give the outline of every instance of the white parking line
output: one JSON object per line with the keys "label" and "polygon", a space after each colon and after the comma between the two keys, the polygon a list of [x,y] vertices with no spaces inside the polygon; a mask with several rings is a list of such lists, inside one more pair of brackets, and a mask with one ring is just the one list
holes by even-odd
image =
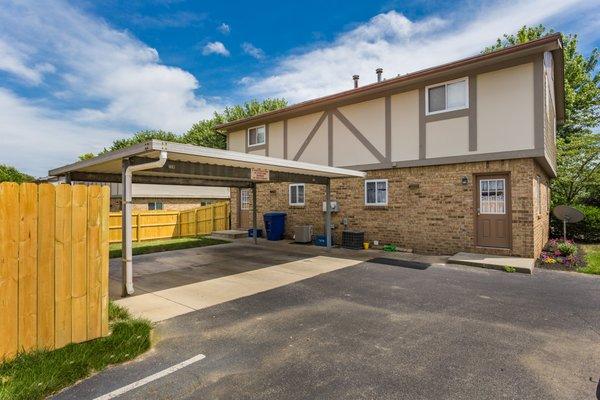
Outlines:
{"label": "white parking line", "polygon": [[129,391],[161,378],[187,366],[191,364],[201,360],[205,358],[206,355],[200,354],[193,357],[182,362],[165,369],[159,372],[137,381],[133,383],[120,388],[113,391],[107,394],[98,397],[93,400],[109,400],[121,395]]}

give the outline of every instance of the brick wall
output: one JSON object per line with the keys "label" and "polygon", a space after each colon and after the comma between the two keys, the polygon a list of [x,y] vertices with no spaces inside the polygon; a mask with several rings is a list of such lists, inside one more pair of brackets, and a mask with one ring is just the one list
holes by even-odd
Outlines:
{"label": "brick wall", "polygon": [[[367,241],[379,240],[380,244],[393,243],[404,248],[410,248],[419,253],[452,254],[461,251],[483,252],[531,257],[536,256],[547,239],[548,215],[547,210],[534,216],[534,185],[538,174],[547,185],[548,178],[533,159],[510,160],[368,171],[367,179],[379,178],[388,179],[388,207],[368,207],[364,205],[364,180],[357,178],[332,179],[332,200],[338,201],[341,212],[333,214],[332,221],[335,225],[334,240],[339,243],[343,228],[341,224],[343,217],[348,219],[349,229],[365,231]],[[474,191],[475,174],[505,172],[510,172],[512,211],[512,250],[496,250],[474,247]],[[259,226],[262,227],[262,212],[278,210],[287,212],[286,236],[291,237],[295,225],[314,224],[315,233],[324,233],[324,218],[322,204],[324,197],[324,187],[317,185],[306,185],[306,205],[302,207],[292,207],[288,205],[288,184],[282,183],[257,184]],[[461,181],[462,176],[468,176],[468,185],[463,185]],[[236,212],[235,201],[232,210],[232,222]],[[232,199],[236,199],[239,194],[232,190]],[[548,196],[543,184],[542,196]],[[543,198],[542,203],[548,204]]]}
{"label": "brick wall", "polygon": [[[549,180],[547,176],[537,163],[535,163],[535,174],[533,182],[534,222],[534,254],[539,255],[549,238],[549,220],[550,206],[549,202],[550,198],[550,193]],[[536,175],[540,177],[540,185],[539,192],[536,188],[537,184],[537,179]],[[537,198],[538,192],[540,197],[539,203]]]}

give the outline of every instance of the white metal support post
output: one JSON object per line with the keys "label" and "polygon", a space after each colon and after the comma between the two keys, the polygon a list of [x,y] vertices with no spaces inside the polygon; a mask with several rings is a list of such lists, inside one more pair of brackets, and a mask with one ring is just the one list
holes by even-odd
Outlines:
{"label": "white metal support post", "polygon": [[131,214],[132,208],[132,175],[126,172],[130,164],[129,159],[123,159],[122,164],[122,239],[122,292],[121,296],[125,297],[134,292],[132,277],[132,218]]}
{"label": "white metal support post", "polygon": [[325,188],[326,213],[325,218],[325,224],[326,246],[327,250],[331,250],[332,245],[331,230],[331,196],[330,183],[330,179],[328,179]]}
{"label": "white metal support post", "polygon": [[255,182],[252,186],[252,199],[253,221],[253,238],[254,244],[257,244],[257,197],[256,184]]}

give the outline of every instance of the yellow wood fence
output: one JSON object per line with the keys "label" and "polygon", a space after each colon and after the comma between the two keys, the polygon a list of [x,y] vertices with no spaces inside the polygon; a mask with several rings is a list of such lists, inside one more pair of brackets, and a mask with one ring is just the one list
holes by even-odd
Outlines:
{"label": "yellow wood fence", "polygon": [[[193,209],[180,211],[132,211],[132,237],[134,241],[165,239],[209,234],[215,231],[229,229],[229,202],[224,202],[217,203]],[[122,230],[121,232],[122,216],[121,212],[112,212],[109,217],[110,243],[121,243]]]}
{"label": "yellow wood fence", "polygon": [[108,244],[109,188],[100,186],[35,184],[0,183],[0,359],[10,358],[20,351],[60,348],[72,342],[80,342],[108,335]]}

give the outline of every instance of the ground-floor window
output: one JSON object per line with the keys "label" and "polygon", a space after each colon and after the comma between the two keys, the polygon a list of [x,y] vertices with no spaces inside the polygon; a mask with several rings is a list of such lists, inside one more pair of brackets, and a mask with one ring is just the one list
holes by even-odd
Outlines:
{"label": "ground-floor window", "polygon": [[305,206],[305,184],[289,184],[289,205],[296,206]]}
{"label": "ground-floor window", "polygon": [[163,203],[161,202],[149,202],[148,205],[148,210],[163,210]]}
{"label": "ground-floor window", "polygon": [[372,180],[365,180],[365,205],[370,205],[383,206],[387,205],[388,201],[388,183],[387,179],[376,179]]}

